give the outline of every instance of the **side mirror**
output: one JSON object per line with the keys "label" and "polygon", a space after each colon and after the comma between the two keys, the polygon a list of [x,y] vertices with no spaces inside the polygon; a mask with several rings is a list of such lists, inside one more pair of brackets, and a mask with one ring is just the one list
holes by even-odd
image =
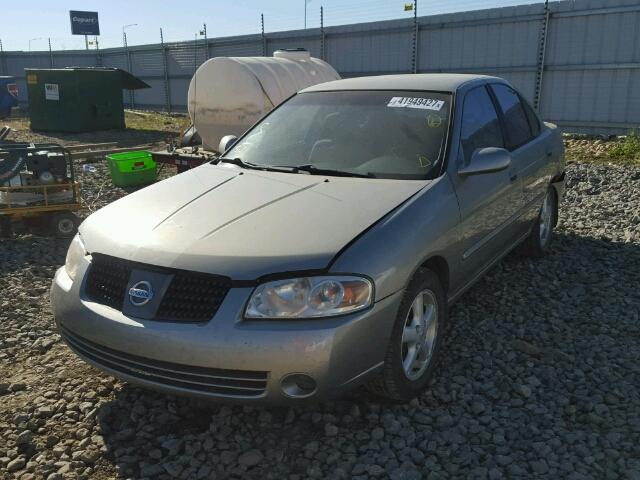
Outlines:
{"label": "side mirror", "polygon": [[237,137],[234,135],[226,135],[220,140],[218,150],[220,154],[222,154],[232,146],[237,141]]}
{"label": "side mirror", "polygon": [[487,148],[477,149],[473,154],[469,165],[463,166],[458,170],[458,174],[462,176],[477,175],[501,171],[507,169],[511,163],[511,155],[506,149],[493,147],[485,147]]}

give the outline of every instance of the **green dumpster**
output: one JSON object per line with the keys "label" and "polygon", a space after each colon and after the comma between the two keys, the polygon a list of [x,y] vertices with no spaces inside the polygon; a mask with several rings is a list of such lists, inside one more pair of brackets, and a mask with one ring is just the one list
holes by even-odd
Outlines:
{"label": "green dumpster", "polygon": [[113,184],[122,187],[149,184],[155,182],[157,178],[157,164],[152,158],[151,152],[147,151],[137,151],[133,152],[127,152],[108,155],[106,157],[109,167]]}
{"label": "green dumpster", "polygon": [[147,84],[121,69],[96,67],[69,67],[57,69],[25,69],[26,75],[31,129],[44,131],[81,132],[125,128],[124,118],[123,89],[150,88]]}

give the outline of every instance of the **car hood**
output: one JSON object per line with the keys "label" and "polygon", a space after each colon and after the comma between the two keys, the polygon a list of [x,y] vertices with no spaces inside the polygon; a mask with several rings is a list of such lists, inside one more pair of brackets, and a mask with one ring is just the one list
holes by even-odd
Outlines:
{"label": "car hood", "polygon": [[373,179],[292,174],[241,169],[235,166],[206,164],[131,194],[110,204],[88,217],[81,226],[80,232],[89,253],[97,252],[148,264],[225,275],[238,280],[255,279],[267,274],[299,270],[324,269],[340,250],[356,236],[425,186],[430,181]]}

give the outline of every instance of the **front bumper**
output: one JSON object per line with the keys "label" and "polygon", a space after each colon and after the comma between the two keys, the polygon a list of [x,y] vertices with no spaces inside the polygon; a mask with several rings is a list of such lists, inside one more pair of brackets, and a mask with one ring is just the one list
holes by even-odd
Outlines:
{"label": "front bumper", "polygon": [[[325,319],[276,321],[268,320],[247,321],[241,317],[252,288],[231,288],[215,317],[206,323],[192,324],[143,320],[127,316],[115,309],[93,302],[84,296],[83,279],[90,262],[87,258],[72,282],[63,267],[57,271],[51,289],[51,300],[57,326],[68,345],[88,363],[129,382],[171,393],[226,400],[280,404],[323,399],[332,397],[365,381],[377,373],[382,365],[392,327],[401,298],[400,292],[379,301],[368,310],[345,316]],[[307,374],[317,383],[312,394],[296,397],[284,392],[281,381],[291,373]]]}

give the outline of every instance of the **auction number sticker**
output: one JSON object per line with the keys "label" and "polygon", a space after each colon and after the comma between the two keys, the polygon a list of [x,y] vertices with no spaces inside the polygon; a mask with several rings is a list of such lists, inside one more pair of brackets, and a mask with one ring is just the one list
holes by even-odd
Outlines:
{"label": "auction number sticker", "polygon": [[45,83],[45,99],[48,100],[52,100],[59,101],[59,85],[57,84],[49,84]]}
{"label": "auction number sticker", "polygon": [[417,97],[392,97],[387,105],[388,107],[405,108],[425,109],[428,110],[440,111],[444,105],[446,101]]}

